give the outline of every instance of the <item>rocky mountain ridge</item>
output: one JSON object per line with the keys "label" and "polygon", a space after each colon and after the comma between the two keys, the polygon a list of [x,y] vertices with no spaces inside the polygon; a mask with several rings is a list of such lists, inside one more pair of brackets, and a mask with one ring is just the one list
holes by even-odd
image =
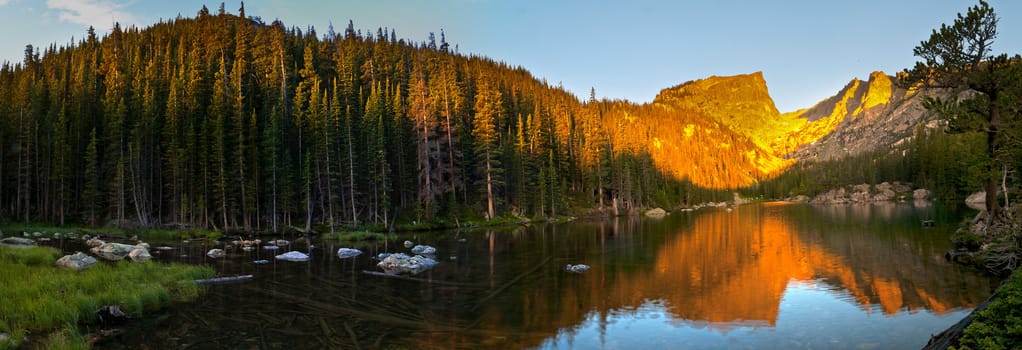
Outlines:
{"label": "rocky mountain ridge", "polygon": [[837,159],[880,149],[895,150],[911,141],[916,128],[920,126],[931,129],[940,127],[945,123],[936,115],[923,107],[924,95],[939,93],[930,91],[922,93],[897,86],[896,79],[881,72],[872,72],[868,81],[854,79],[835,95],[809,108],[793,113],[808,122],[805,128],[791,134],[788,145],[798,145],[785,157],[802,161],[817,161]]}
{"label": "rocky mountain ridge", "polygon": [[896,149],[910,141],[917,127],[938,128],[944,125],[944,121],[923,107],[924,95],[941,92],[920,93],[899,86],[895,77],[876,71],[865,81],[855,78],[834,95],[808,108],[781,114],[773,103],[761,72],[720,78],[716,76],[689,82],[661,91],[654,101],[654,105],[677,109],[695,109],[737,134],[752,140],[761,156],[797,161],[819,161],[837,159],[879,149]]}

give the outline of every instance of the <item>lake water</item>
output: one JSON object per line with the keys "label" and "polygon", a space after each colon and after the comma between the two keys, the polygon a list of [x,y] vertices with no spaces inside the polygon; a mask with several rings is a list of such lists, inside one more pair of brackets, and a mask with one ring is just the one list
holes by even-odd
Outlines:
{"label": "lake water", "polygon": [[[97,345],[101,348],[265,349],[270,348],[432,349],[527,348],[562,349],[909,349],[922,347],[931,336],[961,319],[992,292],[996,282],[978,273],[946,262],[942,254],[951,247],[948,238],[964,213],[929,205],[815,206],[798,204],[768,203],[676,213],[659,220],[639,217],[448,232],[403,235],[396,241],[356,244],[366,254],[343,261],[334,254],[343,244],[315,241],[310,262],[274,261],[273,256],[289,250],[309,251],[307,244],[297,243],[278,251],[230,251],[226,259],[214,260],[204,256],[211,244],[188,244],[156,255],[158,260],[210,264],[222,275],[252,274],[255,278],[243,283],[212,286],[200,301],[177,305],[133,323],[125,334]],[[402,279],[368,274],[362,271],[380,271],[373,256],[381,252],[408,252],[401,242],[406,239],[437,247],[439,264],[435,269]],[[593,266],[581,275],[565,271],[566,263]],[[936,220],[936,227],[922,228],[921,220]],[[270,259],[269,265],[253,264],[257,259]]]}

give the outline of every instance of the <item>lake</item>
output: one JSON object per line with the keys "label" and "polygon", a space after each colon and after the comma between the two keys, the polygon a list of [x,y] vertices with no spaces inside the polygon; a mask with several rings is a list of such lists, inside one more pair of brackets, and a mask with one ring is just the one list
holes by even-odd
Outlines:
{"label": "lake", "polygon": [[[97,345],[101,348],[178,348],[201,349],[239,348],[466,349],[490,348],[595,349],[766,349],[789,348],[836,349],[909,349],[922,347],[930,337],[956,322],[991,294],[997,282],[981,273],[946,262],[942,254],[951,247],[948,237],[966,213],[937,205],[900,204],[832,206],[778,203],[764,203],[675,213],[661,219],[637,217],[402,235],[399,240],[355,244],[366,253],[353,259],[338,259],[336,250],[353,245],[315,241],[308,263],[273,260],[273,256],[289,250],[310,251],[307,243],[299,242],[277,251],[233,249],[224,260],[205,257],[211,243],[189,243],[155,254],[157,260],[214,265],[220,275],[255,275],[249,282],[212,286],[201,300],[149,315],[131,324],[125,334]],[[363,272],[378,272],[376,253],[409,251],[402,243],[405,239],[437,247],[439,264],[435,269],[402,279]],[[583,263],[593,268],[580,274],[565,271],[565,265]],[[921,220],[935,220],[935,227],[922,227]],[[269,264],[254,264],[258,259],[269,259]]]}

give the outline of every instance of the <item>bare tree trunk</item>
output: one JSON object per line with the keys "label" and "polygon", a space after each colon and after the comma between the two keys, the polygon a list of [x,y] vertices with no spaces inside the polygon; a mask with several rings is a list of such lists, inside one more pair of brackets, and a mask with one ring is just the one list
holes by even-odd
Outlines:
{"label": "bare tree trunk", "polygon": [[244,230],[248,231],[251,227],[247,203],[247,183],[244,168],[244,154],[243,149],[244,139],[242,135],[244,135],[244,131],[239,128],[239,143],[237,159],[238,159],[239,179],[241,194],[241,210]]}
{"label": "bare tree trunk", "polygon": [[354,173],[353,148],[350,113],[348,120],[346,123],[347,134],[349,169],[349,185],[350,187],[349,194],[351,209],[352,226],[358,226],[358,220],[355,205],[355,199],[354,192],[355,194]]}
{"label": "bare tree trunk", "polygon": [[492,181],[491,174],[492,170],[491,165],[489,151],[486,151],[486,176],[487,196],[488,214],[487,219],[493,219],[495,215],[493,196]]}
{"label": "bare tree trunk", "polygon": [[453,148],[451,124],[450,122],[451,116],[451,112],[449,104],[449,94],[447,82],[444,80],[444,97],[447,139],[448,153],[449,171],[451,172],[450,179],[450,185],[454,203],[457,201],[456,196],[457,190],[454,172],[454,161]]}
{"label": "bare tree trunk", "polygon": [[[332,192],[333,185],[332,180],[330,154],[332,150],[330,148],[329,135],[330,123],[326,121],[323,129],[324,135],[324,143],[323,147],[325,151],[326,183],[327,206],[328,224],[330,233],[334,233],[335,220],[334,209],[334,200]],[[325,119],[330,121],[330,118]]]}
{"label": "bare tree trunk", "polygon": [[1008,190],[1006,184],[1008,173],[1008,169],[1007,164],[1002,164],[1002,171],[1001,188],[1004,194],[1004,208],[1009,208],[1010,204]]}

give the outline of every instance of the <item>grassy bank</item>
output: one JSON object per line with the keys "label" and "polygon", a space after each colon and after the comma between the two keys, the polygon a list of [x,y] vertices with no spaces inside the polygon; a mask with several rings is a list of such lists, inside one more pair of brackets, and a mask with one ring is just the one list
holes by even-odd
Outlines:
{"label": "grassy bank", "polygon": [[973,314],[973,321],[964,331],[957,347],[951,347],[951,349],[1022,349],[1022,269],[1015,271],[1005,284],[998,288],[995,299],[983,310]]}
{"label": "grassy bank", "polygon": [[195,299],[202,290],[192,281],[213,276],[212,268],[173,264],[119,262],[115,264],[100,263],[81,271],[73,271],[55,267],[55,261],[62,255],[57,249],[49,247],[36,247],[22,248],[0,247],[0,281],[5,281],[0,298],[0,332],[9,336],[0,340],[0,349],[15,348],[26,339],[47,348],[89,348],[88,344],[78,332],[77,323],[82,322],[89,323],[97,320],[96,311],[106,305],[119,305],[124,312],[134,317],[140,317],[151,311],[167,306],[173,301],[181,301]]}

